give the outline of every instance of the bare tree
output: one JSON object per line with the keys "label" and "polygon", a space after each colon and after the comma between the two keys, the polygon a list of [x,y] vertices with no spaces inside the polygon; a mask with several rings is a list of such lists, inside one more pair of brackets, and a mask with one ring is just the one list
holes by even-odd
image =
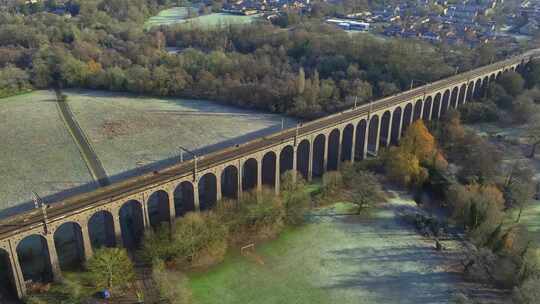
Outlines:
{"label": "bare tree", "polygon": [[537,148],[540,143],[540,115],[536,115],[533,119],[532,117],[530,124],[527,128],[527,133],[526,135],[528,143],[532,146],[530,155],[529,156],[530,158],[534,158],[536,153]]}

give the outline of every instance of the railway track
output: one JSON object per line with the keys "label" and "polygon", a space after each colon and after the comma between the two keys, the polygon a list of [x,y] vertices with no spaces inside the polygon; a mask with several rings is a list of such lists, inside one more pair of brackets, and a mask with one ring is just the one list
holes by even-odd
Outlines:
{"label": "railway track", "polygon": [[[493,71],[512,64],[519,63],[532,57],[540,57],[540,50],[532,50],[521,55],[456,75],[388,97],[351,109],[306,123],[298,127],[285,130],[239,145],[223,149],[200,157],[198,161],[198,170],[203,170],[209,167],[218,165],[235,158],[239,158],[274,146],[295,138],[296,135],[303,136],[311,134],[324,129],[333,127],[357,117],[361,117],[369,113],[392,107],[405,101],[421,99],[427,91],[432,92],[436,91],[471,80],[489,71]],[[175,179],[193,174],[194,162],[191,160],[162,170],[149,173],[107,186],[88,193],[81,194],[50,205],[47,209],[49,221],[64,218],[110,202],[121,196],[131,195],[140,192],[157,184],[163,184]],[[4,239],[23,231],[35,228],[43,225],[41,211],[34,210],[0,221],[0,239]]]}

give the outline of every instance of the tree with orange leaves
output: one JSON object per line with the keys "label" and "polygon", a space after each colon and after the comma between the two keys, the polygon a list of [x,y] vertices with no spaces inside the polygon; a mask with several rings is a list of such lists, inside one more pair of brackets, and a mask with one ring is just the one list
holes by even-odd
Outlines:
{"label": "tree with orange leaves", "polygon": [[422,184],[428,177],[428,171],[425,167],[432,167],[441,170],[446,169],[448,164],[445,158],[439,151],[435,139],[421,120],[417,120],[409,127],[401,141],[399,147],[394,147],[390,149],[385,159],[386,170],[391,179],[406,186],[417,186]]}

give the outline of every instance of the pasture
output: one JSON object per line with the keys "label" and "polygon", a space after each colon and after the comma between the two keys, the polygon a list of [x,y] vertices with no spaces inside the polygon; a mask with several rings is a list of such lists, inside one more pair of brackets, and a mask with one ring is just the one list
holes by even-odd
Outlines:
{"label": "pasture", "polygon": [[148,29],[154,26],[169,25],[182,22],[184,19],[188,18],[190,8],[196,12],[198,8],[190,7],[175,7],[161,11],[160,11],[158,15],[151,17],[146,21],[144,27]]}
{"label": "pasture", "polygon": [[260,15],[245,16],[241,15],[235,15],[220,13],[212,13],[207,15],[203,15],[190,18],[189,10],[193,10],[193,14],[196,14],[198,10],[196,7],[177,7],[161,11],[159,14],[148,19],[145,24],[146,29],[156,26],[182,24],[181,26],[207,28],[213,28],[221,26],[247,24],[252,22],[257,19]]}
{"label": "pasture", "polygon": [[225,262],[204,272],[189,275],[195,303],[205,304],[215,303],[217,298],[221,304],[276,304],[280,303],[313,304],[333,303],[352,304],[405,304],[452,303],[452,298],[463,286],[461,278],[452,266],[459,263],[460,254],[459,243],[446,240],[445,245],[449,250],[442,253],[434,251],[432,241],[427,241],[400,220],[399,214],[406,210],[414,210],[417,206],[410,197],[399,194],[369,216],[338,215],[351,212],[346,204],[339,204],[313,212],[307,225],[286,231],[278,239],[256,246],[257,260],[244,256],[237,252],[228,256]]}
{"label": "pasture", "polygon": [[[166,98],[141,97],[96,91],[67,91],[68,99],[75,117],[88,136],[107,173],[113,181],[148,170],[153,169],[179,161],[179,145],[195,152],[199,155],[244,142],[280,130],[282,115],[268,114],[226,106],[207,101]],[[285,127],[291,127],[297,124],[295,120],[285,118]]]}
{"label": "pasture", "polygon": [[[179,145],[201,154],[243,142],[281,129],[281,116],[240,109],[205,101],[142,97],[97,91],[67,91],[68,100],[76,119],[87,135],[112,182],[179,161]],[[0,165],[0,178],[3,182],[0,186],[0,218],[33,207],[31,191],[35,192],[48,201],[55,201],[72,194],[88,191],[96,187],[75,143],[64,125],[54,100],[54,93],[50,91],[36,91],[31,93],[0,99],[0,132],[2,139]],[[296,125],[296,120],[284,118],[285,128]]]}
{"label": "pasture", "polygon": [[208,28],[213,28],[234,25],[248,24],[251,23],[259,17],[259,15],[244,16],[242,15],[235,15],[220,13],[211,13],[213,14],[204,15],[194,18],[186,19],[181,22],[183,26],[191,27]]}
{"label": "pasture", "polygon": [[72,193],[76,191],[85,191],[94,188],[90,174],[76,146],[59,115],[54,99],[54,93],[47,91],[36,91],[31,93],[0,99],[0,133],[2,138],[0,148],[0,181],[0,217],[18,211],[33,207],[33,203],[24,205],[20,204],[31,202],[32,198],[31,192],[34,191],[42,197],[62,192]]}

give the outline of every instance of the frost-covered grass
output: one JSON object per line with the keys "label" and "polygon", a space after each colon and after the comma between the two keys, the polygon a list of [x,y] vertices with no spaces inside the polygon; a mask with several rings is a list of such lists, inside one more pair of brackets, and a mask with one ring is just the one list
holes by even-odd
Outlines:
{"label": "frost-covered grass", "polygon": [[[189,18],[188,7],[177,7],[161,11],[159,14],[148,19],[145,24],[146,29],[155,26],[178,24],[183,24],[186,26],[193,26],[207,28],[230,25],[245,24],[253,22],[260,15],[245,16],[220,13],[215,13]],[[190,8],[197,12],[198,8]]]}
{"label": "frost-covered grass", "polygon": [[433,248],[433,243],[425,241],[410,227],[400,222],[396,216],[400,212],[416,208],[414,203],[409,197],[402,199],[396,197],[369,216],[330,216],[349,212],[345,204],[319,210],[312,215],[308,224],[285,232],[277,239],[258,246],[256,250],[257,258],[236,253],[230,254],[223,263],[207,271],[190,275],[195,303],[247,304],[292,303],[300,304],[333,303],[347,304],[450,303],[452,296],[458,289],[459,276],[443,267],[449,263],[458,263],[449,253],[437,253]]}
{"label": "frost-covered grass", "polygon": [[[159,14],[148,19],[145,23],[145,28],[150,28],[154,26],[169,25],[181,22],[188,17],[188,13],[189,7],[175,7],[173,8],[167,9],[159,12]],[[196,11],[198,8],[191,8]]]}
{"label": "frost-covered grass", "polygon": [[[60,118],[54,99],[54,93],[47,91],[36,91],[31,93],[0,99],[0,181],[0,217],[7,215],[7,209],[18,205],[20,210],[24,208],[19,204],[32,201],[31,190],[43,197],[75,188],[91,183],[91,177],[75,144]],[[87,190],[94,187],[90,185],[83,188]]]}
{"label": "frost-covered grass", "polygon": [[[179,146],[195,151],[200,154],[247,141],[280,129],[282,116],[239,109],[206,101],[142,97],[94,91],[68,91],[68,99],[75,116],[93,144],[95,150],[109,176],[123,177],[131,175],[141,168],[156,167],[179,160]],[[293,126],[296,122],[291,119],[285,119],[285,126]]]}

